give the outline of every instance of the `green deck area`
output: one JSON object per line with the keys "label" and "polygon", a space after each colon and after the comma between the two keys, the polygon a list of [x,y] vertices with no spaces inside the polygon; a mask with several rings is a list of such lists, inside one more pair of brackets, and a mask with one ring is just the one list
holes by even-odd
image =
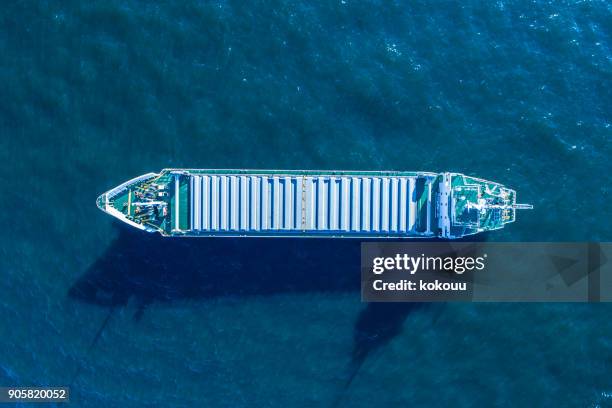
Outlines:
{"label": "green deck area", "polygon": [[179,195],[179,229],[184,231],[190,229],[189,220],[189,182],[187,178],[181,178],[180,182]]}
{"label": "green deck area", "polygon": [[129,190],[122,194],[121,194],[114,199],[113,204],[114,207],[126,214],[128,214],[128,195],[131,194],[131,190]]}
{"label": "green deck area", "polygon": [[417,225],[416,230],[420,232],[425,232],[427,229],[427,221],[428,209],[427,205],[428,195],[428,189],[425,178],[419,178],[416,185],[417,205],[417,217],[416,215]]}

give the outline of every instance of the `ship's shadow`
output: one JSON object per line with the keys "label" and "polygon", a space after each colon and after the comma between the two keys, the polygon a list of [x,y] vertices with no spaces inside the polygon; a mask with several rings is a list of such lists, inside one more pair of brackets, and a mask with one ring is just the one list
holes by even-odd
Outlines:
{"label": "ship's shadow", "polygon": [[70,298],[103,306],[125,306],[130,300],[145,305],[155,302],[170,302],[187,299],[202,299],[295,293],[326,292],[352,292],[360,290],[360,241],[354,240],[263,238],[165,238],[157,234],[149,234],[117,224],[118,235],[102,256],[73,284],[68,293]]}
{"label": "ship's shadow", "polygon": [[[106,251],[69,289],[68,297],[78,301],[113,308],[135,303],[138,307],[134,318],[139,319],[147,305],[157,302],[164,303],[188,299],[208,299],[222,297],[260,296],[292,293],[353,292],[359,297],[360,283],[360,241],[353,239],[221,238],[165,238],[155,234],[148,234],[117,224],[118,235]],[[352,358],[347,381],[347,387],[369,354],[386,344],[401,332],[404,321],[413,312],[431,313],[432,307],[418,303],[367,303],[356,319],[353,332]]]}

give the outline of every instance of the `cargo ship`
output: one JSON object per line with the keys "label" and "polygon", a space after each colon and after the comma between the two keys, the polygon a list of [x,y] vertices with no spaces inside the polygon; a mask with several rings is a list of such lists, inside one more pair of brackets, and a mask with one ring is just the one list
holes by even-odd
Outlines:
{"label": "cargo ship", "polygon": [[516,220],[516,209],[531,209],[532,205],[516,203],[516,192],[501,184],[453,172],[357,171],[165,169],[158,173],[148,173],[130,180],[100,195],[96,205],[103,211],[136,228],[170,237],[217,237],[224,236],[287,237],[432,238],[455,239],[485,231],[497,230]]}

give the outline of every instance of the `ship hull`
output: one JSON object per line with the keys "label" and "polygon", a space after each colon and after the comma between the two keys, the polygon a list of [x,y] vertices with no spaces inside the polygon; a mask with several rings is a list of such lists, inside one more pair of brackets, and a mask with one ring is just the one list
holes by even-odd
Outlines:
{"label": "ship hull", "polygon": [[498,229],[515,220],[516,193],[500,184],[455,173],[375,171],[232,170],[181,169],[166,169],[158,173],[149,173],[126,182],[98,197],[98,206],[104,211],[139,229],[168,236],[199,237],[318,237],[357,238],[458,238],[487,230]]}

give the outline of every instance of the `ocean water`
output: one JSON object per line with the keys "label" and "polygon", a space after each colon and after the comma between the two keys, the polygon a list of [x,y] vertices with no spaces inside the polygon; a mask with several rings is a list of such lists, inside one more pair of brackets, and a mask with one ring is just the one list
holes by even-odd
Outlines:
{"label": "ocean water", "polygon": [[72,407],[152,407],[487,406],[612,407],[612,308],[607,305],[532,304],[362,304],[359,295],[359,241],[252,239],[167,240],[123,228],[95,207],[96,195],[133,176],[167,167],[337,169],[459,171],[516,187],[520,201],[536,205],[513,225],[482,239],[506,241],[609,241],[612,236],[611,206],[612,6],[607,1],[268,1],[71,1],[7,2],[0,9],[0,188],[0,386],[71,385]]}

